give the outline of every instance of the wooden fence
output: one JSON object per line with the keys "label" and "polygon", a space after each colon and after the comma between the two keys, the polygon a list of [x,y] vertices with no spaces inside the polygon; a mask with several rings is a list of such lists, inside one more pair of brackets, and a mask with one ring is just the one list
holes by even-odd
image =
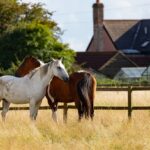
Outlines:
{"label": "wooden fence", "polygon": [[99,109],[108,110],[127,110],[128,112],[128,118],[131,119],[132,115],[132,111],[135,110],[150,110],[150,106],[132,106],[132,93],[135,91],[146,91],[150,90],[150,86],[129,86],[127,87],[99,87],[98,86],[97,91],[126,91],[128,95],[128,97],[127,106],[97,106],[96,105],[95,110],[101,110]]}
{"label": "wooden fence", "polygon": [[[103,86],[100,87],[101,86],[97,87],[97,91],[109,91],[107,92],[112,91],[126,91],[128,95],[128,99],[127,106],[94,106],[94,109],[97,110],[127,110],[128,114],[128,118],[131,119],[132,115],[132,111],[135,110],[150,110],[150,106],[132,106],[132,93],[135,91],[145,91],[150,90],[150,86],[133,86],[121,87],[113,86],[109,87]],[[10,107],[9,110],[27,110],[30,108],[28,107]],[[42,106],[38,109],[43,110],[50,109],[49,106]],[[67,107],[67,111],[69,109],[76,109],[75,106],[71,105],[68,105]],[[65,107],[63,106],[58,106],[58,109],[62,109]],[[2,110],[2,107],[0,107],[0,110]]]}

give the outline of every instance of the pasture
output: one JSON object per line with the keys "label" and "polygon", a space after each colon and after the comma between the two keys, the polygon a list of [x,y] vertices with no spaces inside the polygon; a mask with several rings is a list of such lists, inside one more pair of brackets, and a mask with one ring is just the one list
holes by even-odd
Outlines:
{"label": "pasture", "polygon": [[[29,111],[9,111],[7,115],[6,121],[4,124],[0,119],[0,149],[18,150],[19,149],[25,150],[29,149],[32,150],[36,149],[43,150],[51,149],[56,150],[82,150],[100,150],[98,149],[107,150],[146,150],[150,149],[150,111],[140,111],[142,110],[133,111],[132,120],[128,122],[127,110],[95,110],[95,116],[93,122],[85,120],[83,120],[79,123],[77,120],[77,114],[76,110],[68,110],[68,123],[66,124],[63,123],[62,114],[62,110],[58,110],[58,124],[54,123],[51,117],[51,111],[47,110],[40,110],[37,119],[34,123],[30,121],[29,116]],[[96,92],[95,106],[127,106],[127,92]],[[133,106],[145,106],[150,105],[150,92],[146,91],[142,91],[138,92],[133,92]],[[47,101],[44,99],[42,104],[43,106],[47,105]],[[11,104],[11,107],[16,105]]]}

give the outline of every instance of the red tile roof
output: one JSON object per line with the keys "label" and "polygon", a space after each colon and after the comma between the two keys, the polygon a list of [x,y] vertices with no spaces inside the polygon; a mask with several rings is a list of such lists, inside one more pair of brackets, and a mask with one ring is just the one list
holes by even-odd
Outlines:
{"label": "red tile roof", "polygon": [[[105,49],[102,51],[108,51],[108,52],[112,51],[116,51],[117,50],[113,42],[113,41],[110,36],[105,27],[103,25],[103,37],[104,41],[103,39],[104,45],[103,49]],[[88,52],[95,52],[95,50],[94,41],[93,36],[86,50]]]}
{"label": "red tile roof", "polygon": [[104,20],[104,25],[111,37],[114,42],[117,40],[124,34],[128,31],[140,21],[138,20]]}
{"label": "red tile roof", "polygon": [[[149,35],[150,27],[150,19],[145,19],[141,20],[104,20],[103,32],[104,44],[104,51],[113,51],[115,47],[118,50],[131,50],[132,53],[132,50],[138,50],[136,51],[143,54],[150,53],[150,33]],[[92,39],[86,51],[95,51],[95,49],[93,45],[93,42]]]}

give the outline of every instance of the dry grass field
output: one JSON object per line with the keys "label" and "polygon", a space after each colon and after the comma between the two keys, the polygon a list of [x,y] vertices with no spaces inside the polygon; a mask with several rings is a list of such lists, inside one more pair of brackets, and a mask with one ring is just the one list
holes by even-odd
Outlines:
{"label": "dry grass field", "polygon": [[[77,123],[77,114],[76,110],[68,110],[68,123],[63,125],[62,116],[62,110],[58,110],[58,117],[59,121],[57,125],[52,121],[51,116],[51,112],[48,110],[40,110],[36,122],[31,122],[29,118],[29,111],[11,111],[7,114],[7,118],[4,124],[0,119],[0,150],[49,150],[89,150],[150,150],[150,111],[134,111],[132,119],[129,123],[127,115],[127,111],[109,110],[95,110],[95,117],[93,122],[85,120]],[[96,96],[95,105],[110,106],[126,106],[127,102],[127,96],[126,92],[97,92]],[[137,92],[133,94],[133,104],[140,106],[146,105],[150,105],[150,92]],[[42,105],[48,104],[44,99]]]}

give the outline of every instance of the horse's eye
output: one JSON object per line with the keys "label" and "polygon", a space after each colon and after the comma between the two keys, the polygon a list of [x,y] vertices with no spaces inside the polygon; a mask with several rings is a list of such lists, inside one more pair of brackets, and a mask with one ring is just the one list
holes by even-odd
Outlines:
{"label": "horse's eye", "polygon": [[61,70],[61,67],[60,66],[56,67],[60,70]]}

